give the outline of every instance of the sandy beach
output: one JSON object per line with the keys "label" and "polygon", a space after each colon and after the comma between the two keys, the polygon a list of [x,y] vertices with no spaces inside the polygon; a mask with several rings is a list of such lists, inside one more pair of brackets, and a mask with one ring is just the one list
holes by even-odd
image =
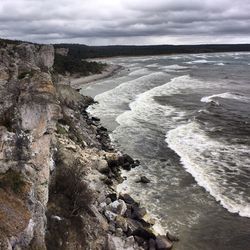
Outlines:
{"label": "sandy beach", "polygon": [[123,68],[119,65],[109,64],[101,74],[95,74],[87,76],[80,77],[74,78],[73,77],[65,78],[59,83],[69,85],[75,89],[80,89],[81,87],[81,85],[97,81],[102,79],[107,78],[113,75]]}

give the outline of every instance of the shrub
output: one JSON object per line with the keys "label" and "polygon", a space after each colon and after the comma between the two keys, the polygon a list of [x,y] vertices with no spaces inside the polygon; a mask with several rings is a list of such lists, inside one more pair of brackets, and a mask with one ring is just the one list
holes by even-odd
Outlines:
{"label": "shrub", "polygon": [[89,206],[92,202],[93,200],[91,191],[89,190],[87,185],[82,179],[85,174],[82,169],[84,167],[77,161],[75,161],[72,167],[67,167],[63,169],[58,170],[58,172],[56,178],[56,184],[55,188],[57,193],[60,193],[66,196],[68,200],[69,204],[69,209],[72,216],[76,216],[80,214],[80,212],[82,212],[88,210]]}
{"label": "shrub", "polygon": [[61,134],[65,134],[64,135],[68,133],[66,129],[61,125],[58,123],[57,124],[57,133]]}
{"label": "shrub", "polygon": [[0,188],[7,190],[11,190],[15,192],[16,193],[20,193],[25,184],[25,182],[22,175],[19,173],[12,170],[9,170],[8,172],[0,176]]}
{"label": "shrub", "polygon": [[68,72],[71,74],[79,74],[85,76],[89,75],[90,74],[100,74],[106,65],[101,63],[84,61],[79,58],[77,58],[70,56],[63,56],[56,54],[54,64],[54,68],[55,72],[61,74],[66,74],[64,73]]}
{"label": "shrub", "polygon": [[35,74],[34,73],[33,71],[26,71],[24,72],[23,72],[18,75],[18,79],[20,80],[25,78],[27,75],[31,77]]}

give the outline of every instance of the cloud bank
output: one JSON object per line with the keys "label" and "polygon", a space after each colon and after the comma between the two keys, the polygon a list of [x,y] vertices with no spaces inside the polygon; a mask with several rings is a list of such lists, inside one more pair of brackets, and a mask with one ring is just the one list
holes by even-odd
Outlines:
{"label": "cloud bank", "polygon": [[48,43],[71,42],[85,43],[90,45],[111,44],[154,44],[221,43],[250,43],[250,0],[156,0],[152,1],[138,0],[49,0],[1,0],[0,5],[0,37],[25,40]]}

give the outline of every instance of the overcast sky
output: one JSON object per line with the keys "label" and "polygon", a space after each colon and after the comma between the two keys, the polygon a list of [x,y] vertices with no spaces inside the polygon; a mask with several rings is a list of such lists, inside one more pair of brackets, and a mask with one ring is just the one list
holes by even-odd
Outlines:
{"label": "overcast sky", "polygon": [[19,39],[31,41],[47,43],[71,42],[83,43],[91,45],[124,44],[187,44],[210,43],[250,43],[250,0],[0,0],[0,37],[4,38]]}

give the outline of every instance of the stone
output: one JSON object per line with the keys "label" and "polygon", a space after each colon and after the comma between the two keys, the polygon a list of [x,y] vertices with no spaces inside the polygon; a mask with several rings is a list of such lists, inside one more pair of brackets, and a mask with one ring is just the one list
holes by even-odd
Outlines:
{"label": "stone", "polygon": [[115,233],[116,231],[115,223],[112,221],[109,223],[109,230],[111,233]]}
{"label": "stone", "polygon": [[77,147],[75,145],[71,144],[67,145],[64,147],[69,150],[73,150],[71,151],[76,152],[77,151]]}
{"label": "stone", "polygon": [[111,170],[110,169],[107,165],[103,164],[104,165],[99,165],[98,167],[98,171],[103,174],[108,175],[109,174]]}
{"label": "stone", "polygon": [[108,205],[112,202],[111,198],[107,197],[106,200],[106,204]]}
{"label": "stone", "polygon": [[125,163],[128,162],[130,164],[134,164],[134,161],[132,157],[127,154],[124,154],[123,157]]}
{"label": "stone", "polygon": [[133,166],[133,168],[136,167],[140,165],[140,161],[139,160],[135,160]]}
{"label": "stone", "polygon": [[141,237],[142,238],[146,240],[148,240],[152,238],[153,239],[157,238],[156,237],[150,230],[142,227],[138,227],[132,234],[132,235]]}
{"label": "stone", "polygon": [[128,228],[128,224],[125,218],[119,215],[116,217],[116,226],[122,229],[124,231],[122,232],[127,232]]}
{"label": "stone", "polygon": [[99,123],[100,119],[100,118],[92,116],[91,120],[92,118],[92,121],[98,121]]}
{"label": "stone", "polygon": [[129,218],[127,219],[128,229],[127,233],[130,237],[130,235],[134,235],[135,236],[134,232],[139,228],[143,226],[137,221]]}
{"label": "stone", "polygon": [[173,243],[168,240],[165,236],[157,236],[155,241],[156,243],[157,249],[160,250],[168,250],[172,248],[173,247]]}
{"label": "stone", "polygon": [[167,232],[166,236],[170,241],[174,242],[175,241],[179,241],[179,238],[173,235],[168,232]]}
{"label": "stone", "polygon": [[135,244],[135,240],[133,236],[130,236],[126,238],[125,243],[125,248],[133,248]]}
{"label": "stone", "polygon": [[107,206],[106,202],[102,202],[101,204],[100,202],[99,208],[100,209],[98,209],[101,213],[105,211],[105,207]]}
{"label": "stone", "polygon": [[154,239],[150,239],[149,242],[149,250],[156,250],[156,243]]}
{"label": "stone", "polygon": [[104,183],[108,185],[108,186],[112,186],[113,185],[113,181],[109,178],[106,178],[104,181]]}
{"label": "stone", "polygon": [[141,208],[137,206],[132,206],[132,213],[131,218],[135,219],[139,219],[139,220],[143,218],[146,214],[147,212],[145,208]]}
{"label": "stone", "polygon": [[116,228],[115,235],[119,237],[122,237],[123,236],[123,232],[122,228]]}
{"label": "stone", "polygon": [[115,221],[115,220],[117,216],[118,215],[113,212],[108,210],[107,209],[104,213],[105,216],[109,222],[111,221]]}
{"label": "stone", "polygon": [[101,127],[100,125],[99,130],[107,132],[108,131],[107,128],[106,128],[102,126]]}
{"label": "stone", "polygon": [[[133,236],[133,237],[135,240],[139,245],[144,245],[142,244],[146,241],[144,239],[138,236]],[[131,237],[131,236],[130,235],[130,237]]]}
{"label": "stone", "polygon": [[115,193],[111,193],[106,196],[111,199],[112,202],[116,200],[117,200],[117,194]]}
{"label": "stone", "polygon": [[122,167],[124,170],[130,171],[132,167],[130,163],[128,162],[127,162],[123,164]]}
{"label": "stone", "polygon": [[120,194],[119,198],[125,201],[125,203],[130,204],[135,204],[139,205],[130,195],[125,193],[126,194]]}
{"label": "stone", "polygon": [[141,176],[139,180],[136,180],[137,183],[142,183],[146,184],[152,182],[145,176]]}
{"label": "stone", "polygon": [[106,210],[107,210],[111,211],[119,215],[124,215],[127,209],[126,203],[122,200],[121,199],[117,200],[109,204],[106,208]]}

